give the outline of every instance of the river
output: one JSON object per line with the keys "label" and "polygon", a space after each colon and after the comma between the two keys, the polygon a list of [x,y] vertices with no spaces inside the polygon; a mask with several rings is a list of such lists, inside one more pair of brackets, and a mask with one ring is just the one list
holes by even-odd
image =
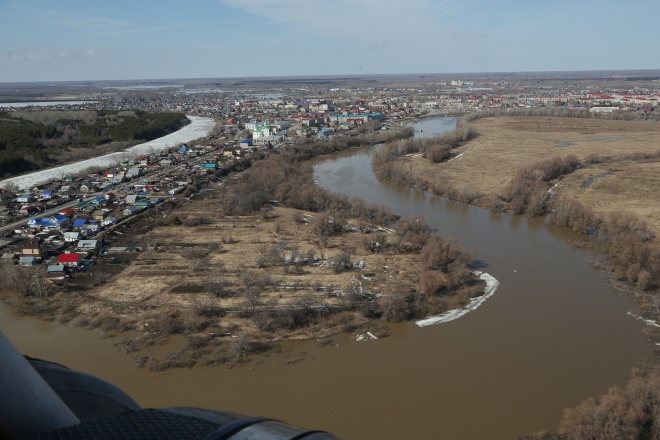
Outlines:
{"label": "river", "polygon": [[[199,368],[154,374],[134,368],[131,356],[120,353],[114,339],[101,339],[93,332],[13,316],[0,308],[0,320],[3,331],[24,354],[49,359],[98,376],[121,387],[145,407],[196,406],[230,410],[251,415],[266,415],[299,425],[327,430],[348,439],[510,439],[539,430],[555,431],[564,407],[572,407],[587,397],[605,393],[610,386],[625,384],[629,368],[637,361],[653,358],[652,347],[643,342],[640,332],[643,326],[625,313],[633,306],[584,262],[588,255],[567,245],[572,232],[544,225],[542,219],[529,220],[454,203],[377,179],[370,167],[371,148],[343,151],[315,161],[315,176],[320,184],[336,192],[364,197],[375,203],[387,205],[400,215],[420,214],[442,235],[455,237],[461,245],[474,249],[483,269],[502,283],[495,294],[476,310],[455,321],[419,329],[413,322],[391,325],[391,336],[380,340],[357,343],[346,334],[332,338],[340,347],[320,349],[315,341],[284,343],[294,351],[305,351],[314,358],[295,365],[284,365],[284,356],[276,355],[251,368]],[[439,131],[453,128],[454,118],[421,121],[442,126]]]}

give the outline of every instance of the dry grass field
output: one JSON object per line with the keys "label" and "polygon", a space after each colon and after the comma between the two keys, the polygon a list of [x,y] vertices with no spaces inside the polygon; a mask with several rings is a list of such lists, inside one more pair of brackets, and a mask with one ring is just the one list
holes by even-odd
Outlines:
{"label": "dry grass field", "polygon": [[630,213],[647,222],[654,233],[660,233],[660,160],[647,160],[645,161],[628,161],[605,164],[599,164],[578,170],[564,177],[555,190],[558,195],[580,200],[583,204],[592,208],[598,213],[621,212]]}
{"label": "dry grass field", "polygon": [[[169,215],[181,218],[182,224],[157,226],[139,240],[158,249],[141,252],[122,272],[110,276],[93,290],[92,296],[100,300],[81,304],[80,311],[93,315],[106,314],[118,317],[129,327],[138,328],[159,318],[164,310],[177,311],[185,321],[187,315],[194,315],[202,308],[229,310],[223,317],[213,317],[213,326],[231,332],[248,332],[257,340],[299,339],[326,336],[369,322],[360,312],[348,312],[322,320],[318,324],[290,331],[286,330],[265,333],[258,329],[254,319],[244,319],[242,315],[302,305],[316,308],[345,306],[350,300],[346,295],[336,295],[354,290],[378,294],[395,286],[404,289],[418,284],[423,269],[419,254],[371,253],[360,244],[365,234],[357,230],[323,239],[314,233],[312,224],[317,214],[286,208],[275,208],[266,220],[262,215],[244,216],[224,216],[218,199],[207,198],[187,203]],[[342,253],[348,255],[354,268],[337,273],[331,265],[334,257]],[[204,224],[190,225],[190,220],[204,219]]]}
{"label": "dry grass field", "polygon": [[[558,156],[576,155],[581,160],[597,157],[620,158],[627,157],[635,153],[657,153],[660,149],[660,122],[636,122],[570,118],[523,116],[478,119],[471,123],[479,133],[478,137],[453,151],[458,156],[448,162],[433,163],[419,155],[402,159],[409,163],[414,173],[431,182],[449,185],[461,191],[468,191],[483,196],[497,195],[503,191],[516,172],[522,167]],[[660,231],[660,220],[657,205],[660,180],[655,177],[656,163],[621,162],[617,164],[603,164],[578,171],[564,177],[556,192],[562,195],[575,198],[600,212],[629,211],[650,222],[654,231]],[[597,181],[585,189],[579,187],[584,181],[610,169],[614,170],[613,175]]]}

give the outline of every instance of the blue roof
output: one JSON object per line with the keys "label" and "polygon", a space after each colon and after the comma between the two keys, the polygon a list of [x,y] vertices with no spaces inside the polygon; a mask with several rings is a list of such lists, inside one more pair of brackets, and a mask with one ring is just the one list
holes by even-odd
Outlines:
{"label": "blue roof", "polygon": [[86,220],[84,219],[75,219],[73,225],[74,226],[84,226],[86,222]]}
{"label": "blue roof", "polygon": [[52,195],[53,192],[51,191],[43,191],[43,193],[41,193],[45,196],[48,195]]}

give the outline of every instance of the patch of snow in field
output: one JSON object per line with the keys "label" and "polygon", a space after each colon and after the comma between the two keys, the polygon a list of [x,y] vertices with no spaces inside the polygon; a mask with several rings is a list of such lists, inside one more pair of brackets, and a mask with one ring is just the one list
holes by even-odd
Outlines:
{"label": "patch of snow in field", "polygon": [[549,189],[548,188],[547,194],[552,195],[553,195],[556,193],[552,190],[555,188],[558,186],[559,186],[559,182],[558,182]]}
{"label": "patch of snow in field", "polygon": [[198,139],[207,136],[215,126],[215,121],[210,118],[195,116],[187,116],[192,123],[175,132],[160,138],[142,144],[136,145],[123,151],[109,154],[54,168],[44,170],[0,181],[0,187],[9,182],[15,183],[21,189],[29,188],[35,185],[41,184],[70,175],[76,174],[88,168],[95,168],[102,169],[114,166],[119,162],[123,162],[127,158],[134,158],[169,149],[183,143]]}
{"label": "patch of snow in field", "polygon": [[441,314],[425,318],[416,322],[419,327],[423,327],[436,324],[448,322],[457,319],[474,310],[494,294],[499,285],[499,281],[487,273],[475,272],[478,278],[486,282],[486,287],[484,295],[471,299],[469,304],[464,307],[448,311]]}
{"label": "patch of snow in field", "polygon": [[460,154],[455,157],[448,160],[447,162],[450,162],[454,160],[458,160],[462,159],[465,155],[465,153],[462,153]]}

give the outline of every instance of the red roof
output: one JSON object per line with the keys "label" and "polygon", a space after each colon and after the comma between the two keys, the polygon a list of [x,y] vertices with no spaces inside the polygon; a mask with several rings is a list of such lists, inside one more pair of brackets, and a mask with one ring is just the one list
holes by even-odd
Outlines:
{"label": "red roof", "polygon": [[80,255],[76,253],[71,253],[73,254],[60,254],[58,260],[58,262],[62,263],[67,262],[79,262],[80,256]]}

